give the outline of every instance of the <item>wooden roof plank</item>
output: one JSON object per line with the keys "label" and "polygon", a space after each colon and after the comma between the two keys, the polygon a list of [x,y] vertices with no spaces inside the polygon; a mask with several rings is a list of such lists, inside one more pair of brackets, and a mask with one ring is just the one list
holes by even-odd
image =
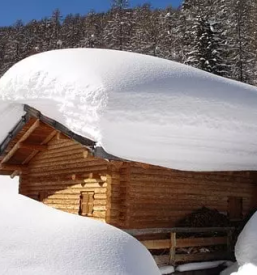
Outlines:
{"label": "wooden roof plank", "polygon": [[8,153],[3,159],[1,162],[1,163],[5,163],[10,160],[15,153],[20,147],[19,147],[21,142],[25,141],[31,134],[40,124],[40,120],[37,119],[35,122],[25,133],[15,145]]}

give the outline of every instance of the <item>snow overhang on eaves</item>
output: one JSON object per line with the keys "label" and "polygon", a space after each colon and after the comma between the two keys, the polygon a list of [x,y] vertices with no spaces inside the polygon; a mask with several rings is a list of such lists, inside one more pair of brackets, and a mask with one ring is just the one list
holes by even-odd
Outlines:
{"label": "snow overhang on eaves", "polygon": [[[90,150],[95,157],[111,160],[121,160],[121,159],[108,153],[101,147],[96,146],[96,142],[77,134],[73,132],[65,126],[58,122],[44,115],[39,111],[27,105],[24,105],[24,110],[26,113],[15,126],[12,131],[10,131],[4,140],[0,145],[0,156],[2,156],[10,143],[18,134],[22,129],[25,125],[32,117],[37,119],[63,134],[71,139],[76,141]],[[0,161],[1,163],[1,158]]]}

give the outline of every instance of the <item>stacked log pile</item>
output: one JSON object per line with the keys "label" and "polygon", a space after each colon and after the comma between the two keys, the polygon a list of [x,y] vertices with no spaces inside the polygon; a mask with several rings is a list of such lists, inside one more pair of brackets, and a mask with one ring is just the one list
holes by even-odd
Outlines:
{"label": "stacked log pile", "polygon": [[206,207],[201,207],[203,208],[198,209],[185,217],[185,218],[179,221],[177,225],[179,227],[201,227],[199,228],[206,227],[228,227],[230,224],[228,217],[215,209],[211,209]]}

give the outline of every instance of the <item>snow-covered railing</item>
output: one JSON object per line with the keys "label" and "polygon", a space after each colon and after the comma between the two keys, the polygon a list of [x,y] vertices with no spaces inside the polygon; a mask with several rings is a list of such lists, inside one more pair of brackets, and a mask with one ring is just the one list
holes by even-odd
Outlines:
{"label": "snow-covered railing", "polygon": [[[184,263],[200,261],[219,260],[231,259],[233,256],[232,249],[233,245],[232,241],[232,237],[234,229],[233,227],[212,227],[208,228],[164,228],[142,229],[138,229],[126,230],[126,232],[141,240],[139,241],[152,251],[155,259],[158,265],[169,264],[174,266],[178,263]],[[198,236],[202,234],[212,235],[214,233],[218,233],[225,236]],[[161,253],[161,255],[154,255],[157,250],[169,251],[169,253]],[[212,252],[209,248],[215,246],[221,248]],[[178,234],[183,235],[178,238]],[[147,236],[152,236],[148,240]],[[189,237],[183,236],[189,234]],[[191,235],[195,233],[195,237]],[[166,238],[168,234],[170,238]],[[166,237],[163,238],[164,233]],[[159,236],[162,235],[162,238]]]}

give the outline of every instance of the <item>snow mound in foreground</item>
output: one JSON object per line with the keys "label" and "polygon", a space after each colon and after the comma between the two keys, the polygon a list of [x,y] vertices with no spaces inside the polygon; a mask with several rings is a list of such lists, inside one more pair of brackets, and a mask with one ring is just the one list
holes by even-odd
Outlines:
{"label": "snow mound in foreground", "polygon": [[10,275],[17,274],[35,275],[36,274],[63,275],[67,274],[82,275],[117,275],[159,275],[160,273],[150,253],[136,240],[127,234],[118,229],[100,222],[95,221],[91,219],[77,216],[58,211],[19,195],[10,195],[6,194],[0,196],[0,274]]}
{"label": "snow mound in foreground", "polygon": [[243,265],[243,266],[239,268],[237,272],[231,273],[231,275],[256,275],[257,273],[257,266],[256,266],[252,264],[247,264]]}
{"label": "snow mound in foreground", "polygon": [[0,80],[0,122],[1,126],[0,141],[5,137],[23,113],[23,104],[27,104],[37,109],[47,116],[63,124],[74,132],[95,141],[109,153],[125,159],[157,165],[175,169],[186,170],[210,171],[217,170],[257,170],[257,91],[255,87],[219,77],[175,62],[139,54],[108,50],[92,49],[66,49],[47,52],[29,57],[13,66]]}
{"label": "snow mound in foreground", "polygon": [[256,212],[247,223],[242,231],[239,236],[236,244],[235,251],[235,255],[239,266],[242,266],[246,264],[251,264],[257,266],[257,212]]}

